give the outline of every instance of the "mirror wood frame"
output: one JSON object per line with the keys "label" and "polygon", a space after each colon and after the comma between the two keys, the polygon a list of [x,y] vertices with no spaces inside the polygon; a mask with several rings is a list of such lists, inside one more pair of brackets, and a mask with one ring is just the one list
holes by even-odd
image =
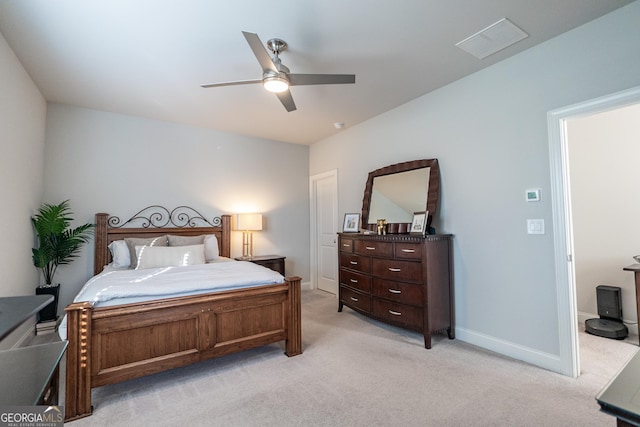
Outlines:
{"label": "mirror wood frame", "polygon": [[[430,227],[432,219],[435,213],[439,197],[440,184],[438,159],[422,159],[394,164],[373,171],[369,173],[364,192],[362,210],[361,224],[363,229],[374,231],[376,228],[376,224],[369,224],[369,214],[374,178],[378,177],[430,167],[428,191],[426,209],[429,213],[426,228]],[[387,223],[387,232],[391,234],[397,234],[408,233],[410,223]]]}

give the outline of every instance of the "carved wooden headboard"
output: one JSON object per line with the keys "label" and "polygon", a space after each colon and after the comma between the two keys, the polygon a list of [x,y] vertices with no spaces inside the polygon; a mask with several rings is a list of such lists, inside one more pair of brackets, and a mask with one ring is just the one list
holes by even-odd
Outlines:
{"label": "carved wooden headboard", "polygon": [[95,218],[94,257],[94,274],[99,274],[105,266],[111,262],[111,256],[108,246],[111,242],[129,237],[148,238],[168,234],[184,236],[196,236],[206,234],[215,234],[218,240],[220,256],[230,257],[231,215],[223,215],[213,218],[210,222],[194,209],[186,206],[180,206],[170,211],[160,205],[152,205],[141,210],[126,221],[121,222],[120,218],[104,213],[96,213]]}

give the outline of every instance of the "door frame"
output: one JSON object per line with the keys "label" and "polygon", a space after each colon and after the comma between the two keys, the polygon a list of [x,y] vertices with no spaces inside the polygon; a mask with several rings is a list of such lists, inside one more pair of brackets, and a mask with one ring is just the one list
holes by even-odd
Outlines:
{"label": "door frame", "polygon": [[[317,230],[318,226],[317,221],[317,182],[328,177],[333,177],[335,185],[334,198],[334,208],[332,214],[334,217],[334,223],[338,225],[338,168],[328,171],[310,176],[309,180],[310,208],[310,267],[311,289],[318,290],[318,247]],[[337,256],[337,249],[335,255]]]}
{"label": "door frame", "polygon": [[575,276],[575,268],[573,259],[574,247],[569,177],[567,120],[619,108],[640,102],[640,86],[633,88],[551,111],[547,115],[548,122],[552,210],[554,233],[555,272],[558,309],[560,371],[567,376],[578,377],[580,373],[577,302]]}

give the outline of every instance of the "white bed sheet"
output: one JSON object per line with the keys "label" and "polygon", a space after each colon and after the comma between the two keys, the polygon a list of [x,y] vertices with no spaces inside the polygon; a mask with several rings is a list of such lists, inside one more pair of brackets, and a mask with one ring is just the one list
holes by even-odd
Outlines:
{"label": "white bed sheet", "polygon": [[[179,267],[170,267],[139,270],[122,270],[107,268],[101,273],[91,278],[82,288],[73,301],[78,302],[86,301],[90,302],[96,307],[101,307],[133,303],[157,299],[168,298],[263,285],[284,282],[284,277],[277,272],[247,261],[236,261],[225,259],[229,262],[220,261],[204,264]],[[59,334],[62,340],[66,339],[66,314],[59,327]]]}

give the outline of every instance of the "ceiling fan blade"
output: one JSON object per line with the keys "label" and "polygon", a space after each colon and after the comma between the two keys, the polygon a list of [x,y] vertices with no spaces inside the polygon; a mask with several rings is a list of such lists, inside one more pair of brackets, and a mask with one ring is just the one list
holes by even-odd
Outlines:
{"label": "ceiling fan blade", "polygon": [[351,74],[288,74],[291,86],[308,85],[337,84],[351,84],[355,83],[355,75]]}
{"label": "ceiling fan blade", "polygon": [[294,111],[297,109],[292,97],[291,93],[288,89],[286,91],[278,93],[274,93],[279,99],[287,111],[290,112]]}
{"label": "ceiling fan blade", "polygon": [[220,83],[215,83],[211,84],[201,85],[202,88],[220,87],[225,86],[243,85],[250,84],[262,83],[262,82],[263,81],[260,79],[256,80],[235,81]]}
{"label": "ceiling fan blade", "polygon": [[243,31],[242,32],[263,70],[263,72],[270,71],[277,74],[279,72],[257,34]]}

